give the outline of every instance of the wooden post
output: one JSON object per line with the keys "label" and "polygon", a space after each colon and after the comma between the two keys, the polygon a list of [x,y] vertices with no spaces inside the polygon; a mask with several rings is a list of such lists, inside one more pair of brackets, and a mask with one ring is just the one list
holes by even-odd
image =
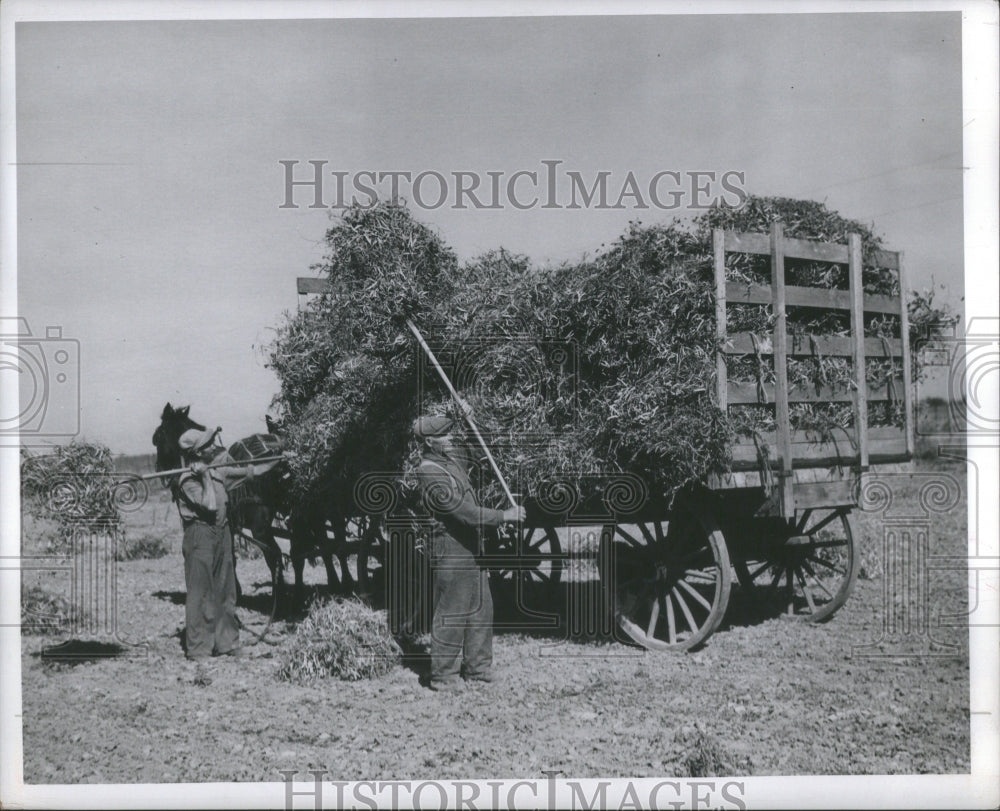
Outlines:
{"label": "wooden post", "polygon": [[906,451],[908,456],[912,457],[914,453],[913,390],[910,350],[910,344],[908,310],[909,291],[904,264],[903,252],[897,252],[899,288],[900,292],[900,330],[903,376],[905,420],[905,431]]}
{"label": "wooden post", "polygon": [[780,460],[780,507],[782,516],[787,518],[794,516],[794,493],[793,462],[791,452],[791,432],[788,399],[787,356],[787,330],[783,231],[781,223],[773,223],[770,236],[772,297],[775,319],[773,338],[773,359],[775,374],[775,413],[776,417],[778,453]]}
{"label": "wooden post", "polygon": [[714,263],[716,290],[716,303],[717,335],[720,341],[720,348],[717,355],[717,390],[719,406],[722,411],[726,412],[728,401],[728,391],[727,372],[725,352],[721,348],[721,342],[726,340],[727,325],[726,306],[725,251],[725,234],[723,229],[713,229]]}
{"label": "wooden post", "polygon": [[858,461],[861,472],[869,469],[868,445],[867,386],[865,367],[864,330],[864,313],[861,240],[859,234],[851,233],[849,237],[849,289],[851,297],[850,321],[851,325],[851,344],[855,375],[855,432],[858,451]]}

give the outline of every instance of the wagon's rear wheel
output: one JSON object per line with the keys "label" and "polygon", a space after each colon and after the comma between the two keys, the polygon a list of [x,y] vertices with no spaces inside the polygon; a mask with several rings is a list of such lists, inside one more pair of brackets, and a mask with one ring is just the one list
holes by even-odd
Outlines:
{"label": "wagon's rear wheel", "polygon": [[732,575],[724,537],[713,520],[704,510],[693,504],[683,504],[671,511],[669,520],[627,524],[609,524],[602,532],[599,566],[601,578],[610,600],[618,626],[629,639],[650,650],[688,650],[700,645],[716,630],[724,615],[728,601]]}
{"label": "wagon's rear wheel", "polygon": [[734,559],[734,566],[741,586],[750,593],[752,600],[767,612],[798,617],[814,623],[828,619],[846,602],[855,585],[860,564],[850,508],[807,509],[792,523],[774,526],[759,524],[753,528],[758,536],[753,544],[754,554]]}

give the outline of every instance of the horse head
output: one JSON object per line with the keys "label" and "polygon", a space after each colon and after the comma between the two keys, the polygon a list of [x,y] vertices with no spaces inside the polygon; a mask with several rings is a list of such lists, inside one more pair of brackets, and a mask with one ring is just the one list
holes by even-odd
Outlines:
{"label": "horse head", "polygon": [[189,417],[189,406],[174,409],[168,401],[161,414],[161,422],[154,432],[152,438],[152,444],[157,448],[156,471],[175,469],[182,465],[179,443],[180,436],[189,429],[205,430],[205,426],[196,422]]}

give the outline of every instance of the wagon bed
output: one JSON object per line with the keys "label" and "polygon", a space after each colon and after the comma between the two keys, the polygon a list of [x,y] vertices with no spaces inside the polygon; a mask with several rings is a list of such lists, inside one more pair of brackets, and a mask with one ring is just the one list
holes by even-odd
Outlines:
{"label": "wagon bed", "polygon": [[[858,575],[859,559],[852,511],[858,504],[861,475],[873,466],[910,462],[913,454],[913,417],[906,277],[900,252],[880,251],[875,256],[875,266],[899,272],[899,295],[869,294],[863,290],[861,238],[853,233],[845,245],[786,238],[779,223],[767,235],[717,230],[713,233],[717,332],[722,350],[718,355],[716,396],[722,409],[737,405],[773,405],[776,430],[739,440],[732,448],[732,472],[709,476],[703,485],[678,494],[668,510],[657,516],[609,524],[604,528],[599,562],[619,628],[634,642],[654,650],[688,650],[704,643],[724,617],[734,577],[762,613],[795,616],[814,622],[828,619],[847,601]],[[848,357],[853,364],[850,389],[822,385],[799,388],[788,385],[788,357]],[[843,402],[852,404],[853,428],[840,434],[792,429],[790,406],[818,402]],[[847,291],[785,284],[786,258],[847,265],[849,285]],[[791,306],[850,312],[850,335],[790,335],[786,311]],[[730,304],[753,304],[773,307],[774,329],[765,335],[727,331],[727,311]],[[770,256],[771,285],[726,281],[726,254],[735,252]],[[774,381],[736,382],[728,378],[726,356],[750,354],[772,363]],[[903,426],[868,426],[868,404],[894,399],[903,406]],[[898,316],[898,336],[891,338],[864,337],[865,312]],[[883,389],[868,386],[865,368],[867,359],[889,360],[897,367]]]}

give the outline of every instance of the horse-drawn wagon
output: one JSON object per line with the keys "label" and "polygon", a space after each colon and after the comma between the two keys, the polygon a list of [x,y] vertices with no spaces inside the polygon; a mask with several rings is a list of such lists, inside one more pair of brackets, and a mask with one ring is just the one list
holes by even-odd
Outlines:
{"label": "horse-drawn wagon", "polygon": [[[715,230],[713,236],[717,335],[720,349],[716,371],[715,400],[726,411],[749,405],[769,411],[768,428],[741,434],[731,448],[731,468],[664,497],[649,492],[625,505],[606,498],[590,519],[601,526],[599,543],[593,546],[607,603],[619,628],[629,640],[652,650],[686,650],[700,645],[717,629],[725,614],[734,580],[762,608],[815,622],[829,619],[848,599],[858,574],[860,557],[852,513],[859,501],[861,475],[876,465],[909,461],[913,452],[912,396],[906,280],[900,253],[879,250],[863,258],[861,237],[852,233],[846,245],[785,237],[780,223],[767,234]],[[528,506],[529,522],[515,537],[495,539],[488,556],[500,578],[555,586],[571,553],[562,546],[569,514]],[[358,579],[369,585],[370,567],[413,566],[415,557],[394,555],[385,533],[384,513],[371,512],[355,522]],[[786,260],[842,266],[844,283],[825,286],[786,283]],[[811,358],[821,372],[832,359],[851,369],[847,386],[819,377],[807,383],[789,379],[789,360]],[[770,267],[770,284],[727,280],[727,255],[765,257]],[[852,413],[850,422],[833,428],[791,419],[796,409],[817,404],[842,404]],[[768,332],[729,330],[730,307],[755,304],[769,310]],[[803,332],[789,312],[826,313],[844,328]],[[731,379],[728,361],[749,357],[760,371],[753,382]],[[891,291],[866,291],[865,274],[882,268],[898,280]],[[321,292],[321,280],[299,279],[299,293]],[[413,582],[411,577],[389,571],[384,584]],[[865,368],[877,365],[890,370],[874,383]],[[870,405],[895,419],[870,420]],[[882,330],[868,330],[872,320],[881,320]]]}

